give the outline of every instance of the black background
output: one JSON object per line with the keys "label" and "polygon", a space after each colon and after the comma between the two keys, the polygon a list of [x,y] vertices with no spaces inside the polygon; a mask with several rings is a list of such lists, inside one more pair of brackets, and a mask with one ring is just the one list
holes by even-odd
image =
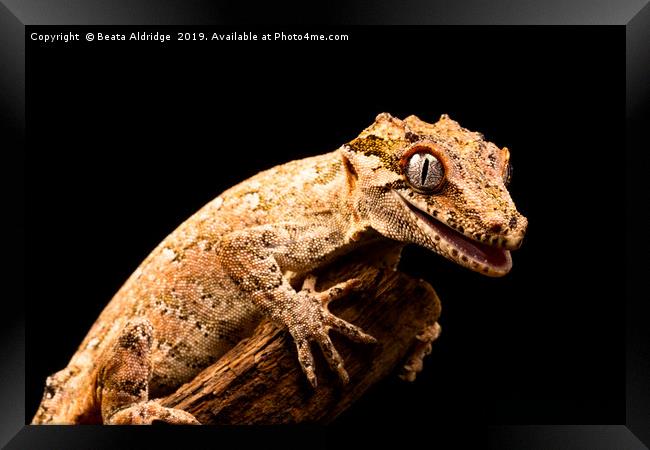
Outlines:
{"label": "black background", "polygon": [[623,30],[611,28],[512,28],[447,28],[333,29],[351,34],[348,42],[133,43],[127,42],[46,46],[28,42],[27,69],[27,421],[36,410],[46,375],[63,368],[101,309],[148,252],[178,224],[223,190],[258,171],[289,160],[330,151],[356,136],[382,110],[402,118],[410,113],[432,122],[445,112],[466,127],[481,132],[498,145],[510,147],[515,172],[510,191],[521,212],[529,218],[529,232],[521,250],[513,254],[514,270],[504,279],[483,278],[421,249],[409,248],[400,269],[431,282],[443,301],[442,334],[419,379],[411,386],[393,378],[380,383],[340,418],[339,423],[395,424],[465,422],[501,424],[552,423],[619,423],[624,421],[623,172],[619,159],[623,149]]}

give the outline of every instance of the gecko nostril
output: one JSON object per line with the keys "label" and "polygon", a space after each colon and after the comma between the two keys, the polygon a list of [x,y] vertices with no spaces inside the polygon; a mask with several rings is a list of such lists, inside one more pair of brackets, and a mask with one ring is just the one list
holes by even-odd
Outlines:
{"label": "gecko nostril", "polygon": [[514,229],[517,225],[517,218],[518,217],[514,216],[510,219],[509,223],[509,227],[512,229]]}

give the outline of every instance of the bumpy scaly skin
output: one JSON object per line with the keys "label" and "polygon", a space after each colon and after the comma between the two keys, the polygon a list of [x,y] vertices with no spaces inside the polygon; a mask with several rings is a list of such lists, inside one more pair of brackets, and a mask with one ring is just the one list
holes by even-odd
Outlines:
{"label": "bumpy scaly skin", "polygon": [[[466,267],[494,276],[504,275],[512,266],[507,250],[519,247],[525,231],[526,219],[518,213],[503,183],[509,154],[445,116],[432,125],[411,116],[402,121],[384,113],[357,138],[334,152],[288,163],[260,173],[230,189],[203,207],[158,245],[125,283],[96,321],[67,367],[48,378],[43,400],[32,423],[81,423],[101,420],[105,423],[150,423],[156,419],[172,423],[197,423],[189,413],[160,406],[153,398],[165,395],[189,380],[249,334],[264,316],[288,330],[296,343],[298,359],[310,383],[316,386],[310,342],[318,343],[331,368],[347,381],[343,362],[327,335],[331,328],[355,341],[371,343],[374,339],[355,326],[329,314],[327,303],[354,288],[355,279],[317,293],[311,271],[369,243],[387,265],[395,267],[403,244],[419,244]],[[404,175],[404,161],[414,150],[434,153],[445,167],[445,184],[438,192],[426,195],[412,190]],[[458,244],[459,235],[503,249],[496,257]],[[439,330],[423,330],[422,344],[409,364],[413,372]],[[288,278],[305,280],[302,289],[296,292]]]}

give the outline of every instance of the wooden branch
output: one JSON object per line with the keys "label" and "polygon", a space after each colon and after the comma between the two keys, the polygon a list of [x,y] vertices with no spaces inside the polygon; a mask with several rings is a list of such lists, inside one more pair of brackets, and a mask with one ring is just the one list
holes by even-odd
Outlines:
{"label": "wooden branch", "polygon": [[317,346],[312,347],[317,367],[318,386],[314,391],[308,383],[299,366],[294,345],[289,335],[267,322],[260,324],[250,339],[241,342],[215,363],[200,373],[195,379],[179,388],[176,392],[161,400],[163,405],[182,409],[191,413],[203,424],[279,424],[309,422],[325,423],[332,420],[354,402],[373,384],[395,371],[396,366],[403,364],[412,352],[422,352],[423,345],[416,337],[422,330],[429,329],[439,319],[440,303],[434,290],[428,283],[391,270],[382,270],[357,262],[350,262],[330,269],[319,275],[317,290],[323,290],[338,282],[354,277],[361,278],[361,287],[347,298],[332,303],[331,311],[338,316],[359,326],[379,340],[377,344],[357,344],[331,331],[332,340],[344,359],[351,381],[344,387],[334,373],[330,371]]}

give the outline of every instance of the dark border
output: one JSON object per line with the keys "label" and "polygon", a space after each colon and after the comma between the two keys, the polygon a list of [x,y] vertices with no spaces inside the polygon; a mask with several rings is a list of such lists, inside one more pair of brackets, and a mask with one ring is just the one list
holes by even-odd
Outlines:
{"label": "dark border", "polygon": [[[25,57],[24,27],[28,24],[206,24],[271,22],[298,23],[501,24],[626,24],[627,52],[626,216],[627,367],[627,404],[625,424],[584,426],[501,426],[475,431],[494,448],[644,449],[650,442],[650,339],[647,325],[650,309],[641,289],[644,273],[643,255],[649,254],[648,239],[634,239],[635,235],[650,229],[649,224],[638,211],[647,209],[648,199],[644,183],[649,167],[647,163],[647,116],[650,108],[648,82],[650,75],[650,6],[644,0],[619,0],[615,6],[595,0],[539,2],[533,0],[490,2],[489,10],[482,1],[433,2],[425,6],[409,0],[395,8],[386,1],[376,2],[371,9],[351,1],[337,8],[331,5],[308,10],[271,2],[273,7],[251,8],[245,4],[196,1],[189,6],[169,0],[101,2],[97,0],[3,0],[10,8],[0,5],[0,119],[7,130],[3,133],[3,159],[4,205],[8,210],[5,235],[13,263],[5,275],[15,289],[3,302],[4,321],[0,330],[3,340],[0,370],[0,400],[3,412],[0,424],[0,445],[9,442],[7,448],[103,448],[151,446],[154,430],[125,434],[123,429],[108,427],[33,427],[24,425],[24,312],[22,303],[24,280],[24,226]],[[293,444],[286,441],[286,433],[265,429],[243,430],[207,427],[197,432],[221,447],[227,441],[240,441],[246,437],[277,447],[306,446],[302,437],[309,438],[313,447],[339,446],[341,429],[327,430],[300,427],[291,431]],[[156,440],[163,437],[169,446],[187,445],[187,434],[157,429]],[[400,437],[403,445],[415,437]],[[465,436],[471,435],[473,430],[465,430]]]}
{"label": "dark border", "polygon": [[646,294],[644,299],[642,285],[647,279],[648,262],[642,257],[650,252],[650,246],[647,239],[641,240],[633,238],[639,229],[648,229],[650,222],[645,214],[640,214],[639,205],[648,205],[649,199],[646,181],[649,168],[647,132],[650,113],[650,16],[650,4],[647,4],[626,26],[626,57],[627,89],[626,114],[627,123],[626,150],[626,246],[627,278],[626,282],[627,304],[626,386],[627,392],[626,425],[640,440],[650,446],[650,329],[649,325],[650,311]]}
{"label": "dark border", "polygon": [[3,275],[3,284],[9,288],[9,293],[3,296],[3,318],[0,333],[2,344],[0,352],[0,403],[4,413],[0,415],[0,445],[5,443],[24,426],[25,406],[24,392],[25,386],[25,356],[24,291],[24,178],[25,100],[25,55],[24,24],[0,4],[0,76],[0,123],[1,133],[0,172],[2,203],[4,208],[3,235],[8,237],[5,241],[13,262],[6,265]]}

